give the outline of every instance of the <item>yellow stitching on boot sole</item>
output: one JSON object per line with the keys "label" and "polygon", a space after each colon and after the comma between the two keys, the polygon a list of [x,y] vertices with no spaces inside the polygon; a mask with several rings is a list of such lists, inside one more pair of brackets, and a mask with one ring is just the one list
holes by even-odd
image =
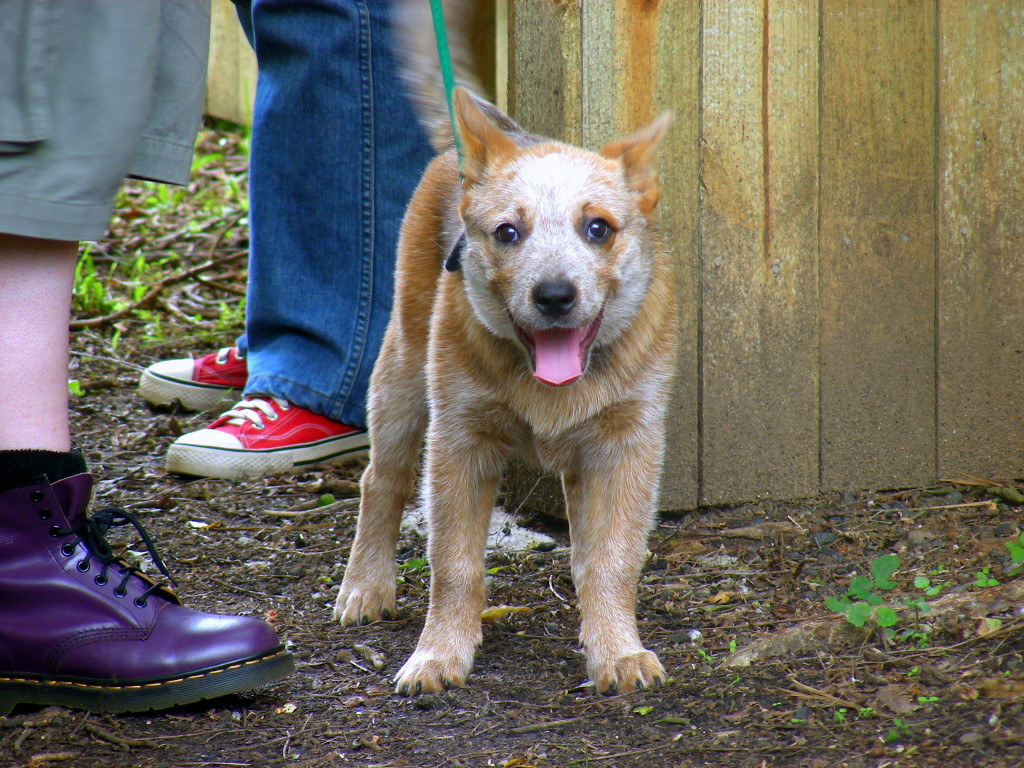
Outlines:
{"label": "yellow stitching on boot sole", "polygon": [[260,663],[278,658],[289,653],[286,649],[271,656],[263,657],[231,665],[192,676],[148,684],[119,685],[105,685],[87,684],[74,681],[36,680],[28,678],[0,677],[0,683],[32,683],[50,686],[82,688],[105,691],[115,691],[138,690],[146,688],[157,688],[176,684],[191,680],[201,679],[225,672]]}

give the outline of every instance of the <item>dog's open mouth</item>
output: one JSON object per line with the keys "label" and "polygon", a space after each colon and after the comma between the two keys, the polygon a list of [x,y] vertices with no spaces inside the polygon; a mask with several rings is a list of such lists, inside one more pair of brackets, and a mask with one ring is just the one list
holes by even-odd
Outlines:
{"label": "dog's open mouth", "polygon": [[599,315],[597,319],[588,325],[576,328],[553,328],[529,331],[512,322],[517,335],[528,351],[533,365],[534,377],[541,382],[554,386],[561,386],[569,384],[582,377],[588,361],[590,347],[597,335],[603,317]]}

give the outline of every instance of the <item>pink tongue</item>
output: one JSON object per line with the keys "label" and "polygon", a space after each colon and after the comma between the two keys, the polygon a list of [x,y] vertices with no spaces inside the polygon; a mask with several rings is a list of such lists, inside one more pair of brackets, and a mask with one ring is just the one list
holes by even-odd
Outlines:
{"label": "pink tongue", "polygon": [[535,368],[534,374],[535,378],[547,384],[557,386],[568,384],[583,376],[582,366],[584,354],[582,343],[589,329],[589,325],[583,328],[569,329],[557,328],[533,332]]}

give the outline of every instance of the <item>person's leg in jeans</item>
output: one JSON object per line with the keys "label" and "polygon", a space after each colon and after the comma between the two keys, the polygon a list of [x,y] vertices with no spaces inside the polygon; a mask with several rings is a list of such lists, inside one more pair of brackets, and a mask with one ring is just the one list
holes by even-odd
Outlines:
{"label": "person's leg in jeans", "polygon": [[168,452],[168,469],[187,473],[228,477],[263,474],[365,450],[365,402],[370,375],[389,317],[397,236],[404,209],[432,153],[401,85],[392,48],[388,4],[377,0],[254,0],[251,5],[239,3],[239,15],[255,49],[259,66],[250,157],[250,218],[251,246],[246,331],[238,344],[248,368],[247,400],[204,430],[179,438]]}

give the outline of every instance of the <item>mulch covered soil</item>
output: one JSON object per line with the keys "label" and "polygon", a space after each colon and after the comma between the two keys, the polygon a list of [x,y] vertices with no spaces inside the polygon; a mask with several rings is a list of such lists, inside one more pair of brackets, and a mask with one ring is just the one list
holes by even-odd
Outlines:
{"label": "mulch covered soil", "polygon": [[[870,768],[893,766],[1010,768],[1024,764],[1024,584],[1014,570],[1012,543],[1020,543],[1021,511],[980,479],[966,478],[943,497],[921,489],[887,494],[839,494],[797,503],[764,502],[664,516],[653,533],[638,602],[641,634],[673,677],[662,689],[599,697],[586,684],[565,526],[556,519],[528,520],[560,543],[551,551],[495,552],[489,556],[489,602],[525,609],[485,623],[483,644],[468,688],[410,698],[393,694],[391,678],[414,647],[426,610],[429,569],[424,540],[412,531],[402,534],[398,619],[358,628],[341,628],[330,615],[356,522],[358,465],[245,482],[190,479],[164,474],[161,458],[175,435],[206,425],[209,416],[149,409],[134,391],[141,367],[156,359],[208,351],[232,341],[245,274],[245,214],[234,197],[210,215],[189,208],[152,229],[153,214],[139,211],[149,191],[126,197],[112,240],[95,246],[98,273],[134,257],[125,249],[151,243],[147,258],[165,260],[146,283],[154,295],[122,286],[129,311],[106,305],[77,319],[110,317],[73,332],[74,430],[98,480],[96,504],[121,506],[138,514],[155,539],[186,603],[201,609],[261,616],[270,620],[297,656],[297,674],[268,689],[159,713],[110,716],[59,709],[19,709],[0,721],[0,768],[11,766],[395,766],[559,766],[788,766]],[[190,200],[217,186],[244,195],[244,162],[230,151],[197,174]],[[852,583],[877,604],[862,630],[826,606],[826,598],[844,595]],[[237,137],[207,133],[203,150],[236,146]],[[900,559],[890,581],[876,567],[891,553]]]}

